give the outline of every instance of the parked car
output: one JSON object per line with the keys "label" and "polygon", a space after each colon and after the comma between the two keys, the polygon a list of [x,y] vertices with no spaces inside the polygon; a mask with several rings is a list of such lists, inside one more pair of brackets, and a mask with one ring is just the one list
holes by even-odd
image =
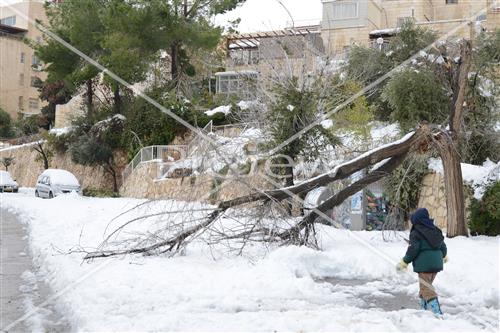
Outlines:
{"label": "parked car", "polygon": [[81,188],[79,183],[77,179],[73,174],[68,171],[60,169],[47,169],[39,176],[37,182],[35,190],[35,196],[45,198],[52,198],[61,194],[75,192],[81,195]]}
{"label": "parked car", "polygon": [[18,184],[11,176],[9,172],[5,171],[1,170],[3,171],[0,171],[0,192],[12,192],[17,193],[19,188]]}

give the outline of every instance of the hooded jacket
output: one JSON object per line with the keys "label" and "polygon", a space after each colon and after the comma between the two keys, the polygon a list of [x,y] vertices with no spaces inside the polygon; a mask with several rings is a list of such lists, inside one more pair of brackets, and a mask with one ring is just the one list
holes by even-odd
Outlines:
{"label": "hooded jacket", "polygon": [[447,254],[447,248],[441,230],[434,225],[433,220],[429,218],[429,214],[426,208],[419,208],[411,217],[412,227],[410,233],[410,243],[403,261],[408,264],[411,262],[413,263],[413,270],[418,273],[423,272],[440,272],[443,268],[443,259]]}

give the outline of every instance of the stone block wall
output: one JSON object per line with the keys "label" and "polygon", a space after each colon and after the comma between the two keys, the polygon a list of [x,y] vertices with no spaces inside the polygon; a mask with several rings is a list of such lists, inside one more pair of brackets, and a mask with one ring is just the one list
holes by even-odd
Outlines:
{"label": "stone block wall", "polygon": [[[127,179],[120,190],[120,194],[125,197],[156,199],[173,199],[185,201],[198,201],[210,203],[231,199],[248,194],[256,190],[253,188],[266,189],[270,189],[271,185],[266,182],[263,178],[255,174],[244,176],[239,180],[233,177],[229,176],[223,179],[210,174],[195,175],[181,178],[173,178],[157,179],[159,164],[155,162],[142,163]],[[254,188],[244,184],[249,182]]]}
{"label": "stone block wall", "polygon": [[[43,161],[37,161],[38,154],[33,149],[33,145],[28,144],[20,147],[13,147],[0,150],[0,158],[7,157],[14,157],[14,164],[9,167],[9,171],[14,179],[16,179],[20,186],[27,187],[35,187],[38,176],[43,172]],[[77,165],[71,161],[69,154],[55,154],[50,162],[50,168],[56,168],[68,170],[74,174],[81,184],[82,188],[90,188],[106,190],[112,190],[113,188],[111,176],[105,172],[101,167],[93,167]],[[117,155],[116,158],[119,166],[118,171],[120,175],[126,160],[125,156]]]}
{"label": "stone block wall", "polygon": [[444,180],[443,176],[437,173],[432,173],[425,176],[422,182],[419,201],[418,207],[424,207],[428,209],[431,217],[434,219],[436,225],[440,228],[446,228],[447,222],[446,197],[445,195]]}
{"label": "stone block wall", "polygon": [[[428,209],[430,215],[434,220],[437,226],[442,229],[446,229],[447,225],[447,217],[446,198],[444,180],[443,174],[435,173],[430,173],[424,177],[422,182],[418,207],[424,207]],[[468,192],[468,187],[464,186],[466,220],[468,220],[469,213],[467,207],[469,206],[470,200],[467,194]]]}

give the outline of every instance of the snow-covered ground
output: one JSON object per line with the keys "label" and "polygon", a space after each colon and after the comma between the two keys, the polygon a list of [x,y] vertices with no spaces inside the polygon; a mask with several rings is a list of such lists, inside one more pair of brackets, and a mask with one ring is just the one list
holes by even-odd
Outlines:
{"label": "snow-covered ground", "polygon": [[[57,309],[66,316],[75,331],[168,331],[172,330],[209,331],[454,331],[499,331],[499,237],[447,238],[450,260],[435,281],[445,315],[438,319],[429,312],[417,310],[417,281],[415,273],[397,274],[394,267],[405,252],[407,233],[349,232],[318,225],[322,252],[302,247],[265,248],[261,245],[250,245],[243,256],[233,256],[224,245],[210,247],[199,242],[187,247],[183,255],[170,258],[133,256],[82,262],[83,253],[61,254],[82,247],[89,249],[97,247],[118,221],[108,226],[112,218],[144,201],[133,199],[99,199],[68,195],[49,200],[35,198],[32,189],[21,189],[21,194],[0,194],[1,207],[16,213],[28,227],[30,245],[36,263],[57,297]],[[132,214],[154,213],[160,210],[179,210],[196,209],[198,214],[210,206],[169,201],[157,201]],[[161,220],[148,221],[149,226],[161,226]],[[399,305],[411,304],[413,308],[400,309]],[[382,236],[391,239],[385,243]]]}

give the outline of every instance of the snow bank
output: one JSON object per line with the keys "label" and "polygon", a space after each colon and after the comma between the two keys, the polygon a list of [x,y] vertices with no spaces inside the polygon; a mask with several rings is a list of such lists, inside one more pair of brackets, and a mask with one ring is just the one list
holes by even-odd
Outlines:
{"label": "snow bank", "polygon": [[58,136],[70,133],[72,130],[72,126],[68,126],[68,127],[57,128],[53,128],[48,132],[51,134]]}
{"label": "snow bank", "polygon": [[[263,141],[264,137],[262,131],[256,128],[248,128],[241,133],[238,137],[226,137],[218,135],[214,133],[210,134],[215,143],[216,151],[212,144],[205,142],[199,147],[187,158],[170,164],[169,170],[165,173],[164,177],[167,178],[174,174],[175,170],[184,169],[190,169],[197,172],[219,172],[227,166],[227,162],[230,162],[232,168],[237,169],[238,165],[246,164],[248,157],[245,147],[250,142],[258,143]],[[200,154],[198,149],[202,150]]]}
{"label": "snow bank", "polygon": [[[500,162],[496,163],[496,164],[488,159],[488,160],[484,162],[482,166],[463,163],[461,163],[462,174],[463,180],[471,185],[474,190],[474,197],[478,200],[482,198],[486,188],[491,182],[500,180]],[[430,158],[428,165],[429,169],[440,174],[444,174],[442,160],[437,158]]]}
{"label": "snow bank", "polygon": [[[417,310],[417,281],[415,273],[397,274],[393,266],[404,255],[408,233],[393,234],[390,242],[384,242],[381,232],[350,232],[317,225],[320,245],[326,250],[319,252],[308,248],[295,246],[278,248],[249,243],[245,249],[245,256],[237,257],[227,254],[227,249],[236,244],[220,244],[210,247],[202,240],[187,247],[184,255],[172,258],[136,256],[82,263],[82,254],[77,252],[61,256],[61,251],[96,248],[108,232],[124,220],[106,228],[113,217],[146,201],[131,199],[106,199],[64,196],[51,200],[34,199],[32,190],[23,189],[20,195],[0,195],[2,207],[18,214],[28,226],[30,244],[36,264],[41,266],[52,289],[62,292],[57,299],[58,306],[76,331],[364,331],[459,331],[496,330],[498,326],[499,237],[479,237],[447,239],[450,261],[435,282],[445,314],[444,319],[437,319],[431,313]],[[415,308],[387,311],[369,304],[368,297],[384,294],[389,298],[394,291],[414,298]],[[159,200],[143,206],[129,217],[161,211],[186,211],[211,207],[203,204]],[[164,227],[164,216],[137,223],[134,228],[138,231]],[[347,279],[352,285],[320,282],[322,278]],[[372,282],[359,284],[361,278]]]}
{"label": "snow bank", "polygon": [[231,105],[227,105],[223,106],[220,106],[215,108],[211,110],[205,111],[205,114],[208,116],[212,116],[218,113],[222,113],[226,115],[230,113],[231,113]]}
{"label": "snow bank", "polygon": [[256,107],[259,106],[259,102],[255,100],[246,101],[242,100],[243,101],[238,102],[237,106],[243,111],[251,109]]}

